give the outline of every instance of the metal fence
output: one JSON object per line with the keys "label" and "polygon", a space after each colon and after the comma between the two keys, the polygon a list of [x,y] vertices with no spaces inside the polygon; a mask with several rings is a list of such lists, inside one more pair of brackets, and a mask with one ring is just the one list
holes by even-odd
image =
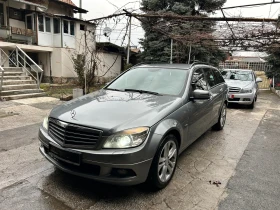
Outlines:
{"label": "metal fence", "polygon": [[273,66],[263,62],[254,62],[236,61],[230,61],[228,62],[224,62],[219,64],[219,68],[224,69],[249,69],[255,71],[265,71],[263,72],[269,71],[272,67]]}

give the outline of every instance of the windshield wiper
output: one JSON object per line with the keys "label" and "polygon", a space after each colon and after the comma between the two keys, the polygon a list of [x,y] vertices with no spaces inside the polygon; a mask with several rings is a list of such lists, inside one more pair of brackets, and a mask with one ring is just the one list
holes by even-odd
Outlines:
{"label": "windshield wiper", "polygon": [[106,90],[118,91],[123,92],[124,90],[117,89],[107,88],[103,88]]}
{"label": "windshield wiper", "polygon": [[156,92],[148,91],[144,90],[130,89],[125,89],[124,91],[138,92],[142,94],[143,93],[148,93],[149,94],[161,96],[162,95]]}

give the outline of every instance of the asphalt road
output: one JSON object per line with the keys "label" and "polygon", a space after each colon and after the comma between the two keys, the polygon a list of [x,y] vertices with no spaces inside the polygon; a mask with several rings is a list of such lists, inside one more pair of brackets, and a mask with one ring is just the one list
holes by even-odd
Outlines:
{"label": "asphalt road", "polygon": [[[124,210],[151,209],[217,209],[220,204],[220,209],[250,209],[250,202],[254,202],[254,198],[259,199],[258,194],[263,188],[267,195],[267,201],[277,195],[279,183],[279,157],[271,151],[279,149],[277,126],[264,123],[273,120],[279,122],[279,117],[269,118],[275,115],[279,115],[280,107],[280,98],[268,92],[262,92],[255,109],[251,110],[238,106],[233,107],[228,110],[228,117],[225,129],[221,132],[209,131],[205,134],[192,145],[180,156],[176,173],[173,180],[167,188],[157,193],[148,192],[140,186],[130,187],[120,187],[103,184],[64,173],[56,169],[42,157],[38,150],[39,143],[37,139],[38,128],[44,116],[48,114],[49,110],[60,102],[51,98],[44,98],[24,100],[9,102],[0,102],[0,210],[21,209],[60,209],[120,209]],[[267,183],[272,177],[274,182],[265,189],[259,180],[265,171],[271,171],[267,177]],[[270,126],[274,127],[270,131],[271,135],[262,133]],[[220,181],[221,185],[217,186],[212,184],[213,181]],[[238,196],[244,198],[240,205],[237,201]],[[255,209],[273,209],[273,204],[267,208],[254,208]],[[270,202],[262,202],[262,207]],[[246,160],[248,152],[251,159]],[[257,168],[261,172],[253,173]],[[250,185],[249,180],[245,176],[255,184]],[[266,158],[258,164],[262,157]],[[248,197],[254,193],[256,197]],[[251,190],[246,192],[245,187]],[[276,170],[271,170],[274,166]]]}

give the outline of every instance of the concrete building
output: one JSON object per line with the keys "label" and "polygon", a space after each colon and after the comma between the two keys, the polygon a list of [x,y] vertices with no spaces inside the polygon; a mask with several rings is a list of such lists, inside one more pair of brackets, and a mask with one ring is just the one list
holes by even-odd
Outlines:
{"label": "concrete building", "polygon": [[[82,54],[85,50],[85,46],[95,48],[95,24],[78,19],[74,17],[74,13],[87,13],[87,11],[77,6],[70,0],[0,0],[0,91],[0,96],[9,99],[39,96],[43,94],[39,87],[41,80],[48,82],[51,78],[54,83],[65,82],[77,77],[73,67],[72,58],[73,54]],[[4,78],[1,80],[2,74]]]}

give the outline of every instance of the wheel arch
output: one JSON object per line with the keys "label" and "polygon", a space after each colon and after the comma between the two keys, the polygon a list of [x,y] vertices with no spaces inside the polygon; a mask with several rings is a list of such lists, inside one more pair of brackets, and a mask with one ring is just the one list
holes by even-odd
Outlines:
{"label": "wheel arch", "polygon": [[177,147],[181,148],[183,137],[183,128],[179,122],[175,120],[171,119],[167,119],[159,123],[155,129],[154,133],[161,135],[162,135],[162,139],[161,141],[168,135],[172,134],[173,135],[177,138],[179,146]]}

